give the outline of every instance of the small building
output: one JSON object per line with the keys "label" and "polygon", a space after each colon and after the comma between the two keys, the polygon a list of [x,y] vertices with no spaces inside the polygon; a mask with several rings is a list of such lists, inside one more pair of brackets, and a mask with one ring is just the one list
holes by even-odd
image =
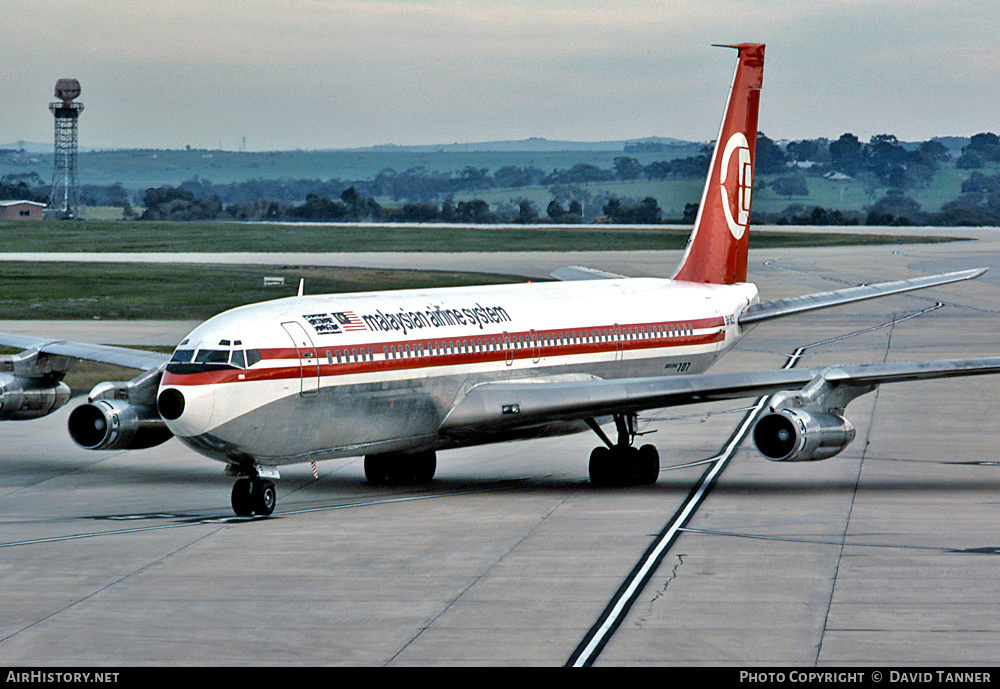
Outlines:
{"label": "small building", "polygon": [[0,220],[39,220],[43,219],[43,212],[47,204],[32,201],[22,200],[9,200],[7,201],[0,201]]}

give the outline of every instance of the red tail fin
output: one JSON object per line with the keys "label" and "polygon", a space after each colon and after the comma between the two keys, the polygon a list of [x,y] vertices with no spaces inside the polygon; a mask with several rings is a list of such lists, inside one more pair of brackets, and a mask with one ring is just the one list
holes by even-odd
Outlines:
{"label": "red tail fin", "polygon": [[674,279],[719,284],[729,284],[746,281],[747,267],[748,233],[760,90],[762,85],[764,44],[740,44],[732,47],[739,51],[739,58],[726,110],[711,162],[694,229]]}

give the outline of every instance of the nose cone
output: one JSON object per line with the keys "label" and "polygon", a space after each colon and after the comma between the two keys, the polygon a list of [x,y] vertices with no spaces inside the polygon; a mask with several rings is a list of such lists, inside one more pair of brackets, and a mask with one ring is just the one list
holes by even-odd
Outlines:
{"label": "nose cone", "polygon": [[157,399],[158,411],[172,433],[180,437],[188,437],[200,435],[210,430],[214,409],[214,397],[209,386],[194,386],[172,387],[162,386]]}

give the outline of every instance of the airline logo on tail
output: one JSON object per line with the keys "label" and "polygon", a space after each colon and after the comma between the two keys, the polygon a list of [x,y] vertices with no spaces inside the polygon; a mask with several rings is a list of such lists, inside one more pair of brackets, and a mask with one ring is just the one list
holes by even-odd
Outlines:
{"label": "airline logo on tail", "polygon": [[684,256],[674,276],[677,280],[715,284],[731,284],[745,281],[747,273],[748,229],[750,220],[753,172],[757,132],[757,120],[764,59],[764,45],[747,43],[729,47],[739,50],[739,58],[722,124],[712,158],[693,231]]}
{"label": "airline logo on tail", "polygon": [[[749,145],[745,135],[740,131],[731,136],[725,147],[720,173],[720,187],[722,206],[729,229],[734,238],[739,240],[748,229],[751,202],[752,184],[752,159]],[[735,153],[736,157],[735,180],[731,188],[727,186],[727,180],[730,176],[731,160]],[[736,208],[736,218],[734,219],[731,208]]]}

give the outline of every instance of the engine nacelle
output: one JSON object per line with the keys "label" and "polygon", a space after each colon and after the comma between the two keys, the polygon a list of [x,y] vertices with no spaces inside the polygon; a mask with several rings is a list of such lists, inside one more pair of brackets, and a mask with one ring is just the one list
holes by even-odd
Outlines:
{"label": "engine nacelle", "polygon": [[8,374],[0,374],[0,420],[24,420],[40,418],[45,416],[65,405],[71,397],[71,390],[64,382],[54,382]]}
{"label": "engine nacelle", "polygon": [[753,441],[758,451],[768,460],[785,462],[822,460],[840,453],[855,437],[855,428],[848,420],[836,414],[825,412],[813,412],[792,408],[784,408],[764,415],[758,420],[753,431]]}
{"label": "engine nacelle", "polygon": [[97,400],[79,406],[71,412],[68,423],[70,435],[76,443],[87,449],[98,450],[143,449],[161,444],[173,436],[157,411],[155,405],[137,405],[118,400]]}

